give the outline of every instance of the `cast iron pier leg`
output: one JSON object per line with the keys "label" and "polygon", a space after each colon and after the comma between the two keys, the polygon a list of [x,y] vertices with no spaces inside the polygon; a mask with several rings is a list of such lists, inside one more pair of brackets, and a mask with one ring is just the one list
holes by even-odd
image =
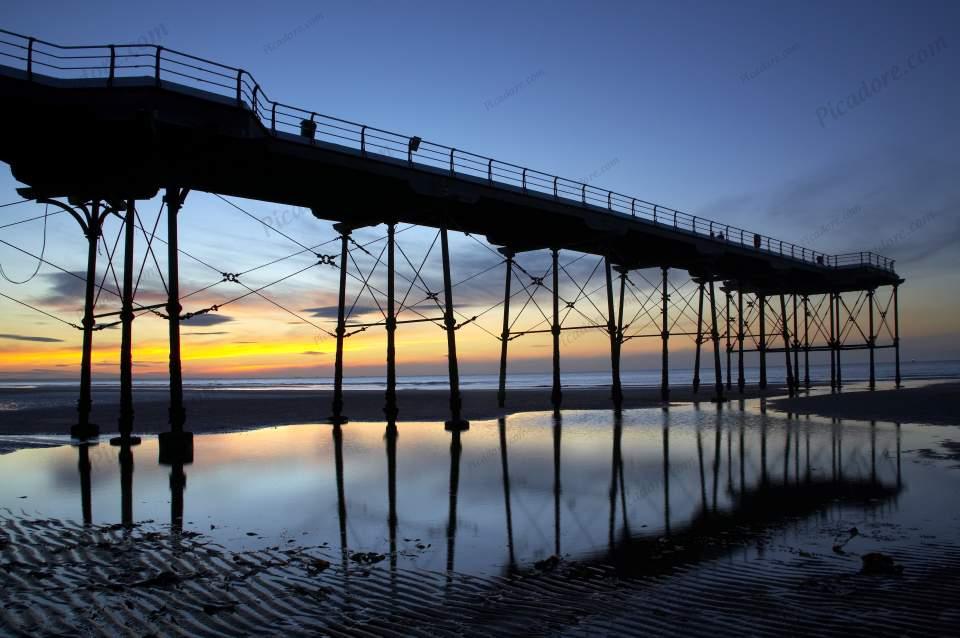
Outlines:
{"label": "cast iron pier leg", "polygon": [[71,428],[71,437],[82,440],[98,436],[100,427],[90,422],[90,414],[92,406],[91,385],[91,368],[93,331],[96,321],[94,315],[94,298],[96,279],[97,245],[101,232],[100,203],[95,201],[90,204],[91,213],[88,217],[85,231],[88,243],[88,254],[85,292],[84,315],[82,321],[83,334],[82,345],[80,396],[78,403],[78,423]]}
{"label": "cast iron pier leg", "polygon": [[501,348],[499,381],[498,394],[498,407],[505,407],[506,388],[506,375],[507,359],[509,336],[509,306],[512,280],[513,252],[507,254],[506,259],[504,298],[503,323],[501,335]]}
{"label": "cast iron pier leg", "polygon": [[799,369],[799,349],[798,312],[798,303],[796,293],[792,294],[793,308],[793,331],[792,335],[794,386],[794,390],[799,390],[800,380]]}
{"label": "cast iron pier leg", "polygon": [[388,269],[387,296],[387,316],[385,321],[387,333],[387,382],[384,411],[388,422],[394,422],[398,414],[396,388],[396,363],[395,334],[396,330],[395,299],[395,222],[389,222],[388,227],[387,265]]}
{"label": "cast iron pier leg", "polygon": [[124,250],[121,322],[120,383],[121,395],[120,399],[119,436],[110,440],[111,445],[138,445],[141,438],[132,436],[134,414],[132,392],[132,322],[134,318],[133,307],[133,284],[135,224],[136,216],[135,201],[131,199],[127,202],[124,220]]}
{"label": "cast iron pier leg", "polygon": [[744,341],[745,337],[744,326],[743,301],[743,294],[742,289],[738,289],[738,331],[737,335],[738,347],[738,391],[742,394],[745,387],[744,364]]}
{"label": "cast iron pier leg", "polygon": [[730,335],[731,323],[730,313],[731,301],[731,295],[728,289],[725,293],[725,327],[726,369],[726,388],[728,392],[732,389],[731,368],[732,356],[731,333]]}
{"label": "cast iron pier leg", "polygon": [[[893,286],[894,325],[894,339],[895,361],[895,384],[896,388],[901,388],[900,354],[900,341],[899,318],[898,293],[898,284]],[[899,464],[899,456],[898,461]]]}
{"label": "cast iron pier leg", "polygon": [[809,352],[810,354],[809,333],[809,315],[808,296],[803,294],[804,335],[804,385],[806,389],[810,389]]}
{"label": "cast iron pier leg", "polygon": [[662,346],[662,367],[661,390],[661,400],[665,402],[669,401],[669,362],[668,345],[669,335],[668,312],[669,295],[668,290],[668,266],[661,267],[662,273],[662,328],[661,332]]}
{"label": "cast iron pier leg", "polygon": [[165,198],[168,221],[167,245],[168,271],[168,297],[167,308],[169,331],[169,353],[170,399],[169,419],[170,431],[159,434],[159,454],[161,463],[180,464],[192,461],[193,449],[193,438],[191,432],[183,431],[186,418],[183,397],[180,339],[180,313],[182,309],[179,302],[178,220],[178,216],[187,192],[174,186],[167,186]]}
{"label": "cast iron pier leg", "polygon": [[870,289],[867,293],[867,302],[869,306],[868,317],[868,339],[869,361],[869,389],[874,390],[876,386],[875,367],[875,345],[874,316],[874,290]]}
{"label": "cast iron pier leg", "polygon": [[456,344],[456,322],[454,316],[448,238],[448,229],[444,226],[440,230],[443,267],[443,272],[445,303],[444,321],[447,335],[448,355],[448,367],[450,391],[450,403],[451,419],[445,423],[448,430],[457,432],[469,428],[469,423],[462,418],[462,404],[459,387],[459,377]]}
{"label": "cast iron pier leg", "polygon": [[766,300],[766,296],[761,294],[757,297],[759,305],[759,327],[760,331],[759,340],[760,364],[760,376],[759,385],[760,389],[766,389],[767,385],[766,366],[766,324],[765,320]]}
{"label": "cast iron pier leg", "polygon": [[607,327],[610,341],[611,355],[611,368],[612,380],[611,393],[615,409],[620,410],[622,406],[622,392],[620,374],[620,347],[615,312],[612,273],[610,259],[605,257],[605,270],[608,312],[608,320]]}
{"label": "cast iron pier leg", "polygon": [[782,325],[782,332],[785,356],[786,376],[786,381],[788,389],[788,395],[793,397],[795,390],[794,377],[792,369],[790,336],[785,295],[780,293],[780,301]]}
{"label": "cast iron pier leg", "polygon": [[718,403],[724,401],[723,390],[723,380],[721,367],[720,346],[720,337],[718,329],[715,296],[715,288],[713,278],[709,282],[709,290],[711,313],[711,322],[712,330],[711,335],[713,342],[714,357],[715,377],[715,390],[716,394],[715,398]]}
{"label": "cast iron pier leg", "polygon": [[701,280],[698,285],[698,311],[697,318],[696,343],[695,358],[693,380],[693,392],[698,393],[700,382],[700,372],[701,348],[703,337],[702,333],[703,319],[704,285]]}
{"label": "cast iron pier leg", "polygon": [[837,337],[836,354],[837,376],[837,388],[838,390],[842,388],[842,374],[841,355],[843,336],[843,331],[841,323],[841,297],[840,293],[836,293],[835,297],[836,303],[836,316],[837,328],[836,333]]}
{"label": "cast iron pier leg", "polygon": [[350,230],[344,230],[341,234],[341,250],[339,280],[338,305],[334,377],[334,389],[332,405],[332,415],[329,420],[335,425],[346,423],[347,419],[342,415],[343,407],[343,343],[345,336],[345,310],[348,250],[350,235]]}
{"label": "cast iron pier leg", "polygon": [[831,390],[835,390],[837,386],[836,363],[836,330],[834,293],[829,293],[829,300],[828,304],[829,308],[830,338],[830,382]]}
{"label": "cast iron pier leg", "polygon": [[560,409],[562,397],[560,370],[560,334],[561,330],[559,316],[559,270],[558,249],[552,249],[553,318],[552,332],[553,350],[553,377],[551,401],[555,411]]}

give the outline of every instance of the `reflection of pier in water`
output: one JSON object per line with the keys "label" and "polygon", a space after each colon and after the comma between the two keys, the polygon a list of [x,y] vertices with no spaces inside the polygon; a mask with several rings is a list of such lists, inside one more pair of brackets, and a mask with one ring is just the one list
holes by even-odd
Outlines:
{"label": "reflection of pier in water", "polygon": [[[563,551],[614,565],[626,572],[657,569],[650,561],[665,541],[688,549],[670,553],[669,564],[698,559],[705,542],[755,534],[819,511],[840,499],[849,504],[863,503],[875,507],[897,496],[901,488],[900,425],[846,426],[837,420],[826,426],[794,419],[772,420],[761,416],[757,424],[748,423],[756,414],[724,412],[698,423],[693,433],[696,456],[677,465],[671,439],[678,436],[669,411],[663,411],[659,445],[660,461],[654,480],[633,481],[624,462],[624,434],[633,428],[618,415],[612,417],[610,468],[607,504],[607,546],[571,547],[570,540],[562,548],[561,522],[572,528],[581,524],[582,514],[562,498],[561,465],[562,416],[554,415],[551,430],[553,531],[550,535],[537,528],[538,555],[561,556]],[[514,513],[519,497],[511,487],[512,471],[507,418],[500,418],[497,427],[506,555],[503,563],[509,573],[524,568],[524,556],[519,556]],[[450,431],[448,500],[445,533],[445,569],[449,577],[455,573],[463,448],[469,448],[470,433]],[[402,525],[397,503],[398,427],[390,421],[385,428],[388,565],[392,574],[399,568],[398,534]],[[370,548],[351,547],[344,456],[344,429],[337,425],[332,428],[333,458],[342,571],[348,573],[354,550],[362,552]],[[128,527],[133,526],[133,447],[121,446],[118,459],[121,471],[121,523]],[[183,530],[185,478],[184,463],[173,463],[170,474],[171,529],[175,536]],[[90,445],[78,446],[83,523],[92,523]],[[652,520],[649,507],[641,521],[630,513],[655,502],[658,520]],[[693,505],[692,514],[678,517],[675,509],[679,498],[681,506]],[[520,466],[520,480],[537,475],[535,468]]]}

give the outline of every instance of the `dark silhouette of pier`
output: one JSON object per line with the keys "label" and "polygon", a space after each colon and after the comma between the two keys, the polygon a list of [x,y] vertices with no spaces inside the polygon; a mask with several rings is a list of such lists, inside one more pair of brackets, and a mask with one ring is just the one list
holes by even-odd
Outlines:
{"label": "dark silhouette of pier", "polygon": [[[894,348],[899,386],[898,276],[893,261],[869,252],[832,255],[629,196],[429,141],[417,135],[403,135],[274,101],[248,72],[160,46],[122,45],[67,47],[0,30],[0,160],[8,162],[25,198],[55,206],[76,218],[89,243],[78,424],[71,431],[80,440],[99,434],[90,419],[90,362],[97,319],[93,295],[98,243],[106,215],[121,215],[126,222],[125,255],[133,254],[136,202],[164,193],[167,222],[168,301],[160,306],[141,306],[132,296],[130,263],[125,262],[121,313],[123,406],[118,443],[131,440],[133,427],[131,374],[132,319],[141,310],[162,314],[170,326],[170,428],[161,445],[169,460],[189,459],[192,443],[185,425],[180,357],[180,323],[184,317],[179,290],[177,217],[188,212],[191,190],[306,207],[320,220],[332,221],[340,242],[339,255],[317,254],[317,260],[340,269],[336,339],[335,386],[331,422],[347,422],[342,396],[344,343],[350,329],[384,328],[387,336],[387,419],[397,417],[395,335],[398,328],[394,252],[397,223],[438,228],[444,290],[431,293],[440,316],[419,316],[446,329],[450,388],[449,430],[462,430],[469,425],[461,410],[456,333],[473,318],[458,318],[451,279],[449,231],[482,236],[502,254],[505,271],[499,402],[505,404],[509,340],[538,331],[552,335],[553,407],[562,407],[561,331],[586,328],[562,324],[561,311],[576,302],[560,298],[561,251],[597,256],[604,266],[607,317],[604,324],[586,326],[607,331],[610,341],[612,402],[621,404],[620,363],[622,348],[631,338],[661,338],[663,368],[662,399],[668,400],[669,341],[675,324],[669,269],[687,271],[697,288],[684,302],[697,301],[696,328],[687,335],[696,341],[694,388],[699,389],[702,344],[712,343],[715,400],[722,401],[733,386],[732,358],[737,353],[737,388],[744,388],[743,358],[746,351],[760,353],[760,388],[765,388],[767,353],[783,353],[790,393],[809,383],[809,353],[830,352],[832,388],[842,387],[841,352],[859,349],[870,351],[870,387],[875,386],[875,349]],[[386,224],[388,283],[383,321],[349,325],[345,303],[349,275],[352,231]],[[641,304],[641,310],[661,318],[658,332],[630,335],[623,308],[633,271],[659,268],[661,291]],[[553,297],[548,328],[513,332],[509,319],[512,282],[531,296],[541,288]],[[550,276],[534,276],[517,263],[517,256],[532,251],[550,251]],[[869,315],[866,331],[859,326],[862,314]],[[224,281],[237,281],[236,273],[223,273]],[[878,298],[880,288],[890,291],[885,301]],[[890,343],[877,342],[885,330]]]}

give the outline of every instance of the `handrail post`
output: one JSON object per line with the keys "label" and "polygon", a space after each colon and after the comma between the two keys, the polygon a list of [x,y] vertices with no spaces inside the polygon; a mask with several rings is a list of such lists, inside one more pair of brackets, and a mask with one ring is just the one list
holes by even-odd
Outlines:
{"label": "handrail post", "polygon": [[[635,206],[636,200],[634,197],[631,202],[631,216],[636,216],[635,210]],[[656,216],[654,212],[654,223],[656,220]]]}
{"label": "handrail post", "polygon": [[112,87],[113,85],[115,74],[115,60],[116,56],[115,45],[109,45],[110,51],[110,62],[108,80],[108,86]]}
{"label": "handrail post", "polygon": [[33,53],[35,38],[29,36],[28,41],[27,73],[28,81],[32,81],[33,77],[33,72],[32,68],[33,64]]}
{"label": "handrail post", "polygon": [[366,158],[365,137],[365,132],[368,125],[363,125],[361,129],[361,155]]}
{"label": "handrail post", "polygon": [[526,174],[528,169],[527,168],[523,168],[522,175],[522,188],[525,193],[527,188],[526,183]]}
{"label": "handrail post", "polygon": [[271,129],[275,134],[276,130],[276,109],[277,103],[272,101],[271,118]]}
{"label": "handrail post", "polygon": [[155,86],[160,88],[161,84],[161,53],[164,47],[160,46],[156,46],[155,65]]}
{"label": "handrail post", "polygon": [[555,198],[558,198],[558,185],[557,187],[558,177],[554,175],[553,182],[553,194]]}
{"label": "handrail post", "polygon": [[254,114],[255,114],[259,120],[259,114],[257,104],[257,95],[260,88],[258,83],[255,83],[254,88],[252,94],[252,105]]}
{"label": "handrail post", "polygon": [[586,200],[585,195],[587,185],[584,182],[582,185],[582,203],[585,207],[586,204]]}
{"label": "handrail post", "polygon": [[492,158],[488,160],[488,183],[491,184],[493,183],[493,179],[492,170],[493,159]]}
{"label": "handrail post", "polygon": [[244,72],[242,69],[238,69],[237,75],[236,86],[236,99],[238,106],[242,106],[242,93],[241,95],[242,77]]}
{"label": "handrail post", "polygon": [[608,204],[608,210],[612,210],[612,204],[611,200],[612,192],[608,190],[608,198],[607,196]]}
{"label": "handrail post", "polygon": [[674,210],[673,220],[673,224],[676,229],[677,227],[677,212],[678,211]]}
{"label": "handrail post", "polygon": [[455,175],[454,160],[454,154],[456,149],[455,148],[451,148],[450,153],[450,171],[451,175]]}

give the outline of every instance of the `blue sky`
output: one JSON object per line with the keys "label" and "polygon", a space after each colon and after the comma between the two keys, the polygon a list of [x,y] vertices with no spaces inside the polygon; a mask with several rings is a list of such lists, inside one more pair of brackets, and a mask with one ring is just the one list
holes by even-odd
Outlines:
{"label": "blue sky", "polygon": [[[589,177],[597,185],[832,252],[875,250],[894,258],[908,282],[902,293],[906,334],[914,333],[917,354],[960,357],[956,267],[960,232],[958,161],[960,94],[956,81],[960,51],[960,5],[954,2],[669,2],[275,2],[259,6],[227,2],[58,2],[6,0],[0,8],[0,24],[10,30],[65,44],[151,41],[250,70],[272,98],[577,179]],[[228,254],[214,229],[224,228],[229,211],[206,196],[191,203],[205,212],[182,220],[189,247],[208,255]],[[69,268],[82,266],[82,243],[64,219],[51,224],[50,247]],[[259,236],[251,255],[264,261],[291,248],[281,238],[229,222],[238,237]],[[0,264],[13,275],[29,274],[36,262],[0,250]],[[6,169],[0,170],[0,201],[15,200],[15,182]],[[286,228],[292,232],[316,233],[316,222],[301,214]],[[37,244],[26,228],[3,235],[21,246]],[[281,207],[249,202],[250,210],[261,216],[277,214]],[[869,90],[851,102],[866,81]]]}

